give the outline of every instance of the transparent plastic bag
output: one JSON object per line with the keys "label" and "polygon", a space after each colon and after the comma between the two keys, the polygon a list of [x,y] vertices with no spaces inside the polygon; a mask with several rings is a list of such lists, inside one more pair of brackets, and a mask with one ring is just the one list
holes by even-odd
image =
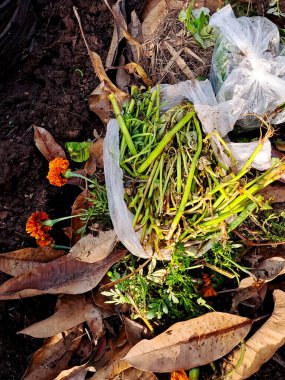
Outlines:
{"label": "transparent plastic bag", "polygon": [[[230,5],[228,5],[213,15],[210,20],[210,25],[216,27],[220,32],[213,54],[210,78],[219,103],[237,98],[244,99],[245,103],[242,115],[255,114],[262,116],[266,113],[273,113],[274,109],[285,101],[285,56],[280,55],[280,39],[278,27],[265,17],[244,17],[236,18]],[[285,112],[281,112],[271,121],[276,124],[285,121]],[[250,124],[254,119],[246,117],[242,125]]]}

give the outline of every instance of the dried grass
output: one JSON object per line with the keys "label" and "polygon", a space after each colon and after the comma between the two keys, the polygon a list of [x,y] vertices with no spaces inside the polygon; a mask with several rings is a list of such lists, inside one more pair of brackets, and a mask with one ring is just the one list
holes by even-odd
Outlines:
{"label": "dried grass", "polygon": [[208,76],[210,69],[211,60],[213,48],[204,49],[198,45],[186,30],[184,24],[178,20],[179,11],[175,11],[169,12],[164,21],[160,26],[151,40],[145,41],[144,45],[146,52],[146,57],[143,64],[148,75],[155,83],[166,83],[173,84],[200,76]]}

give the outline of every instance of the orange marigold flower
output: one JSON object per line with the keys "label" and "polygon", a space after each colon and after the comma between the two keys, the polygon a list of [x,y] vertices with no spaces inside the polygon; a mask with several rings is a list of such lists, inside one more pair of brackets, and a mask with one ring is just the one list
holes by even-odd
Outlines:
{"label": "orange marigold flower", "polygon": [[38,240],[45,240],[46,236],[48,235],[47,232],[53,227],[44,225],[41,223],[43,222],[50,219],[49,218],[46,212],[39,211],[35,211],[28,219],[26,225],[26,232]]}
{"label": "orange marigold flower", "polygon": [[49,171],[47,177],[47,178],[52,185],[60,187],[66,184],[68,180],[67,178],[64,178],[64,175],[69,168],[69,164],[68,160],[59,157],[49,162]]}
{"label": "orange marigold flower", "polygon": [[47,233],[44,239],[37,239],[36,241],[38,246],[42,247],[49,246],[53,245],[54,243],[54,239]]}
{"label": "orange marigold flower", "polygon": [[181,370],[177,372],[172,372],[171,376],[171,380],[189,380],[189,379],[185,371],[183,370]]}

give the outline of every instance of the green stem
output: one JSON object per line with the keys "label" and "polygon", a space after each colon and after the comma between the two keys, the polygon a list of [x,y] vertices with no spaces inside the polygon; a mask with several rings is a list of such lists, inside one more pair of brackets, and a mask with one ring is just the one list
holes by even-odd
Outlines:
{"label": "green stem", "polygon": [[162,152],[166,146],[172,139],[177,132],[195,115],[195,114],[194,110],[193,112],[188,112],[171,130],[167,133],[165,135],[148,157],[138,169],[137,172],[139,173],[143,173],[152,163]]}
{"label": "green stem", "polygon": [[130,134],[128,129],[126,125],[120,109],[114,94],[113,93],[109,95],[109,98],[113,107],[114,112],[122,133],[124,136],[128,147],[132,155],[136,155],[138,153],[137,152]]}
{"label": "green stem", "polygon": [[55,224],[57,223],[65,220],[74,218],[83,216],[86,214],[76,214],[78,215],[73,215],[59,218],[51,220],[51,219],[46,220],[40,223],[42,224],[42,225],[51,227]]}
{"label": "green stem", "polygon": [[202,142],[203,144],[202,136],[202,132],[198,121],[195,117],[193,118],[194,122],[194,123],[197,133],[198,140],[197,145],[197,149],[192,161],[189,173],[187,179],[182,199],[178,210],[177,213],[174,218],[168,234],[166,238],[166,240],[170,240],[182,216],[189,198],[190,193],[193,179],[199,157],[202,151]]}
{"label": "green stem", "polygon": [[83,179],[94,185],[94,182],[90,179],[78,173],[75,173],[69,170],[68,169],[64,175],[65,178],[71,178],[73,177]]}

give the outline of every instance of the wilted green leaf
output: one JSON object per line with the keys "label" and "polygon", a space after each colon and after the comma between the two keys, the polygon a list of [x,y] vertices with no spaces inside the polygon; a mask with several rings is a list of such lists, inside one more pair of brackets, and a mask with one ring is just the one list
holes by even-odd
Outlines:
{"label": "wilted green leaf", "polygon": [[82,162],[87,161],[90,155],[90,150],[92,143],[93,142],[84,141],[86,142],[69,142],[65,143],[65,147],[67,150],[69,154],[71,159],[76,162]]}

